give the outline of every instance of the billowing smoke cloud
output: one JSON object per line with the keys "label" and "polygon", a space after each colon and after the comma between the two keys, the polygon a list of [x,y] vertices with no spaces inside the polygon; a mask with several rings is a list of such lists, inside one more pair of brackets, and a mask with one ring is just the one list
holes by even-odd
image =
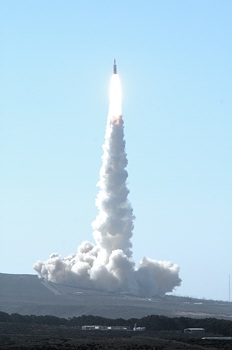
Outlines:
{"label": "billowing smoke cloud", "polygon": [[118,74],[113,74],[111,84],[110,105],[105,138],[105,142],[103,146],[104,153],[102,158],[103,162],[100,172],[100,180],[98,184],[100,190],[96,200],[96,205],[100,212],[92,224],[95,244],[85,241],[78,247],[77,254],[70,255],[63,259],[57,254],[52,254],[46,262],[37,261],[33,266],[39,275],[53,282],[83,288],[88,288],[113,292],[126,292],[138,296],[151,297],[157,295],[163,295],[167,292],[171,292],[175,287],[180,285],[181,281],[179,277],[179,267],[171,262],[154,260],[144,257],[136,269],[132,256],[132,245],[131,241],[134,217],[132,208],[128,200],[129,191],[126,184],[128,174],[126,170],[127,158],[125,150],[124,129],[121,108],[121,96],[119,79]]}

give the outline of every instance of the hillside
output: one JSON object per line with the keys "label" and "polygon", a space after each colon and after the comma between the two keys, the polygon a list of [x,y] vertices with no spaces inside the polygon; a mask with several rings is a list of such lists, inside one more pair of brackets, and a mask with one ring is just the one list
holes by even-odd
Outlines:
{"label": "hillside", "polygon": [[180,316],[202,318],[212,317],[221,318],[232,320],[232,303],[188,298],[184,297],[166,296],[163,298],[143,298],[122,294],[116,294],[91,290],[86,290],[62,285],[58,285],[39,278],[35,275],[26,275],[0,274],[0,310],[9,313],[19,313],[23,315],[52,315],[65,318],[84,315],[91,315],[100,316],[108,318],[122,318],[127,319],[135,317],[140,318],[151,314],[158,315],[163,315],[173,317]]}

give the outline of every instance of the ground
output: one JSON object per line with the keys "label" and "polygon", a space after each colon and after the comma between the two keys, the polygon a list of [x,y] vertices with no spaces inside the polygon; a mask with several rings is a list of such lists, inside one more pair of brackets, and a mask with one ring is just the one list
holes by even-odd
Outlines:
{"label": "ground", "polygon": [[48,349],[53,350],[58,349],[99,350],[103,349],[116,350],[175,350],[200,349],[211,350],[224,349],[222,350],[232,349],[232,340],[224,341],[220,340],[204,340],[199,336],[193,336],[184,334],[180,332],[155,332],[111,331],[83,331],[75,327],[19,324],[0,323],[0,349],[7,350],[19,349],[23,350],[36,349]]}
{"label": "ground", "polygon": [[112,319],[121,318],[127,319],[132,318],[141,318],[148,315],[161,315],[173,317],[216,318],[232,320],[232,303],[212,300],[203,300],[186,297],[176,297],[169,295],[163,297],[145,298],[138,297],[121,293],[110,293],[93,290],[86,290],[63,285],[58,285],[39,278],[35,275],[13,275],[0,273],[0,311],[10,313],[18,313],[24,315],[51,315],[59,317],[76,317],[84,315],[88,315],[99,316]]}

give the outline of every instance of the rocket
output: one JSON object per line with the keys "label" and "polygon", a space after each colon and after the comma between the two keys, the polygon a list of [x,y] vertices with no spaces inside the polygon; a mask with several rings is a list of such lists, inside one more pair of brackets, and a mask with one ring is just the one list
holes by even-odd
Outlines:
{"label": "rocket", "polygon": [[113,74],[117,74],[117,70],[116,59],[114,59],[113,72]]}

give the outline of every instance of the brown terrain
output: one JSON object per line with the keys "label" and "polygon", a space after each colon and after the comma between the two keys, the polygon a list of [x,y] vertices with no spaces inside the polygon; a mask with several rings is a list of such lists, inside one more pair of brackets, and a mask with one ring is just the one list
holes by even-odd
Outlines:
{"label": "brown terrain", "polygon": [[172,350],[185,350],[189,349],[196,350],[204,349],[213,350],[222,349],[220,350],[232,349],[232,340],[219,340],[201,339],[201,337],[187,335],[182,333],[168,332],[154,332],[112,331],[83,331],[75,327],[39,325],[15,324],[0,323],[0,349],[10,350],[17,349],[25,350],[34,349],[69,349],[90,350],[88,349],[99,350],[105,350],[109,349],[114,350]]}
{"label": "brown terrain", "polygon": [[92,290],[85,290],[57,284],[40,279],[35,275],[22,275],[0,274],[0,310],[9,313],[18,313],[24,315],[52,315],[65,318],[84,315],[102,316],[108,318],[122,318],[126,319],[133,318],[140,318],[149,315],[162,315],[172,317],[177,317],[182,316],[186,317],[203,318],[214,317],[224,319],[232,320],[232,303],[212,300],[203,300],[184,297],[166,296],[163,298],[144,298],[123,294],[116,294]]}
{"label": "brown terrain", "polygon": [[[213,318],[232,320],[232,304],[227,302],[194,299],[183,297],[166,296],[162,298],[141,298],[124,294],[118,294],[89,290],[83,290],[63,285],[59,285],[39,279],[33,275],[18,275],[0,274],[0,310],[9,314],[16,313],[23,315],[52,315],[67,318],[87,315],[100,316],[113,319],[120,318],[126,319],[133,318],[139,318],[149,315],[162,315],[172,317]],[[163,350],[172,349],[232,349],[232,340],[202,339],[202,335],[194,335],[184,334],[183,330],[175,331],[163,331],[157,332],[151,331],[137,332],[131,331],[84,331],[79,327],[13,323],[1,322],[0,327],[0,349],[92,349],[96,350],[101,349],[145,349]]]}

